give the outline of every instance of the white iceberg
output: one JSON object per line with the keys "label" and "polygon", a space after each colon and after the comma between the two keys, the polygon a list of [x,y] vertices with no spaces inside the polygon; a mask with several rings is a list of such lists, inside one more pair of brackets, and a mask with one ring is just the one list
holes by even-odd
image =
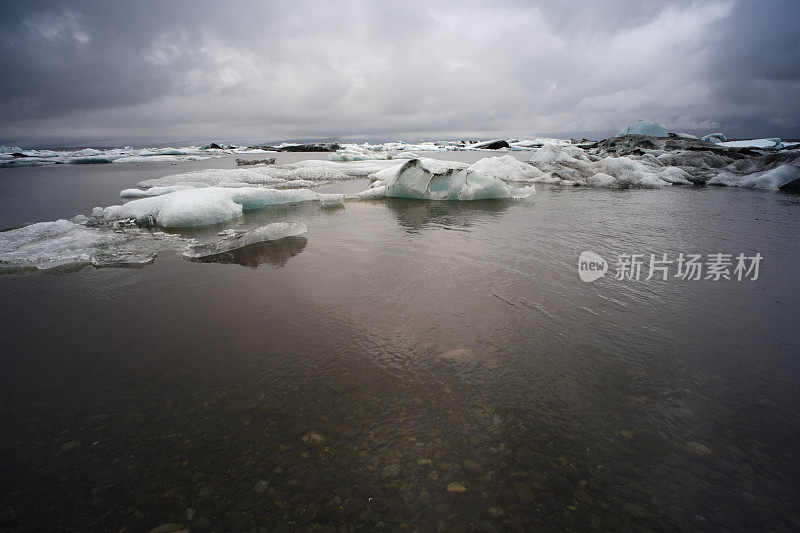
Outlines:
{"label": "white iceberg", "polygon": [[567,186],[580,185],[617,188],[662,188],[672,184],[690,184],[689,175],[686,171],[671,164],[667,164],[650,155],[641,156],[636,159],[629,157],[601,157],[589,154],[576,146],[547,144],[534,153],[529,163],[539,171],[540,175],[531,179],[532,182],[554,184]]}
{"label": "white iceberg", "polygon": [[541,177],[542,173],[539,169],[529,164],[523,162],[509,155],[498,157],[492,157],[484,158],[469,166],[469,170],[480,172],[486,176],[496,178],[503,181],[522,182],[532,182]]}
{"label": "white iceberg", "polygon": [[784,188],[800,188],[800,157],[796,161],[791,164],[785,164],[769,170],[747,174],[740,174],[730,171],[726,171],[722,172],[708,181],[708,185],[720,185],[733,186],[771,190],[778,190]]}
{"label": "white iceberg", "polygon": [[119,196],[122,198],[137,198],[152,197],[187,189],[207,187],[208,185],[204,183],[182,183],[177,185],[150,188],[145,190],[139,189],[126,189],[121,191]]}
{"label": "white iceberg", "polygon": [[342,204],[343,199],[342,195],[317,193],[306,189],[283,190],[254,187],[229,188],[225,187],[206,187],[179,190],[154,197],[137,199],[124,204],[95,209],[92,216],[104,222],[133,219],[140,225],[156,225],[167,228],[212,225],[242,216],[244,210],[260,209],[269,206],[315,201],[320,202],[325,201],[326,206]]}
{"label": "white iceberg", "polygon": [[148,155],[142,156],[139,155],[135,156],[125,156],[114,159],[114,163],[138,163],[161,162],[195,161],[208,159],[211,157],[205,156],[188,156],[166,155]]}
{"label": "white iceberg", "polygon": [[208,257],[244,247],[253,244],[301,235],[307,232],[307,225],[300,223],[273,223],[247,231],[228,230],[222,233],[223,239],[208,243],[190,243],[182,254],[186,257],[195,258]]}
{"label": "white iceberg", "polygon": [[761,139],[756,139],[737,141],[720,142],[719,145],[730,148],[745,148],[768,149],[779,149],[784,147],[784,146],[780,138],[765,138]]}
{"label": "white iceberg", "polygon": [[726,136],[722,133],[717,132],[703,136],[701,140],[708,142],[715,143],[719,143],[727,141]]}
{"label": "white iceberg", "polygon": [[344,162],[321,160],[308,160],[281,166],[271,166],[225,169],[208,169],[169,175],[159,178],[141,181],[137,185],[141,188],[163,187],[189,183],[204,183],[211,186],[224,187],[237,187],[257,185],[278,188],[290,188],[299,186],[300,179],[309,187],[315,186],[316,182],[362,178],[386,168],[398,165],[401,162],[389,160],[371,160]]}
{"label": "white iceberg", "polygon": [[626,135],[644,135],[656,137],[667,137],[668,135],[666,127],[662,124],[648,121],[639,120],[630,125],[625,129],[619,132],[616,136],[620,137]]}
{"label": "white iceberg", "polygon": [[358,197],[365,198],[387,197],[435,200],[458,200],[465,201],[486,199],[525,198],[535,191],[534,187],[512,188],[498,178],[486,175],[479,171],[467,168],[461,163],[423,158],[410,160],[395,168],[386,170],[373,184],[373,188],[359,193]]}

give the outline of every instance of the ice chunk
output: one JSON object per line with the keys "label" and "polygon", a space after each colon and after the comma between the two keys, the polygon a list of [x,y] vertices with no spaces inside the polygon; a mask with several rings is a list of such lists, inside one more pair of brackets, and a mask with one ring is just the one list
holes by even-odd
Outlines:
{"label": "ice chunk", "polygon": [[796,188],[800,187],[800,161],[793,162],[795,163],[782,165],[769,170],[747,174],[738,174],[731,171],[724,171],[708,181],[708,185],[722,185],[774,190],[778,190],[782,188]]}
{"label": "ice chunk", "polygon": [[216,169],[207,169],[190,172],[169,175],[159,178],[139,182],[137,185],[142,188],[161,187],[172,186],[187,183],[203,183],[207,185],[224,187],[233,185],[238,187],[243,184],[254,185],[267,185],[284,182],[283,178],[274,175],[273,167],[258,167],[254,168]]}
{"label": "ice chunk", "polygon": [[587,184],[591,186],[613,188],[617,180],[614,177],[604,173],[598,173],[591,176],[587,179]]}
{"label": "ice chunk", "polygon": [[677,137],[684,139],[690,139],[694,140],[698,139],[698,137],[694,135],[686,133],[676,133]]}
{"label": "ice chunk", "polygon": [[325,194],[320,196],[320,206],[324,209],[339,208],[344,207],[344,194]]}
{"label": "ice chunk", "polygon": [[137,163],[160,162],[172,162],[189,160],[187,161],[195,161],[209,159],[209,157],[193,156],[189,156],[183,157],[175,155],[149,155],[145,156],[126,156],[115,159],[113,163]]}
{"label": "ice chunk", "polygon": [[534,187],[512,188],[499,179],[465,167],[462,163],[424,159],[412,159],[397,168],[392,172],[387,171],[379,185],[359,194],[360,198],[389,197],[414,198],[434,200],[471,200],[505,198],[525,198],[534,192]]}
{"label": "ice chunk", "polygon": [[509,155],[499,157],[495,157],[483,158],[470,166],[468,170],[478,171],[487,176],[496,178],[503,181],[522,182],[529,182],[534,181],[543,174],[538,168],[520,161],[514,157]]}
{"label": "ice chunk", "polygon": [[687,178],[691,177],[686,171],[680,168],[672,166],[661,169],[658,173],[658,177],[667,182],[674,184],[691,184],[691,181]]}
{"label": "ice chunk", "polygon": [[231,230],[227,231],[222,239],[209,243],[190,243],[183,254],[185,257],[198,258],[211,256],[237,249],[257,243],[301,235],[307,232],[306,224],[296,223],[273,223],[247,231],[239,231]]}
{"label": "ice chunk", "polygon": [[336,151],[337,152],[329,154],[329,160],[334,161],[351,161],[374,160],[383,160],[392,159],[391,155],[385,152],[377,152],[372,150],[367,147],[356,145],[347,145],[347,146]]}
{"label": "ice chunk", "polygon": [[144,190],[138,189],[126,189],[121,191],[119,196],[122,198],[138,198],[158,196],[181,190],[196,188],[206,187],[207,185],[203,183],[185,183],[183,184],[177,184],[172,186],[156,187]]}
{"label": "ice chunk", "polygon": [[530,181],[540,183],[550,183],[568,186],[579,185],[620,188],[662,188],[671,183],[689,184],[685,170],[673,167],[664,167],[662,162],[651,154],[646,154],[635,159],[631,157],[606,157],[601,159],[597,156],[591,156],[578,147],[572,146],[563,146],[548,144],[539,149],[529,162],[542,173]]}
{"label": "ice chunk", "polygon": [[243,210],[258,209],[274,205],[290,204],[311,201],[334,201],[332,197],[339,201],[340,195],[330,195],[318,193],[306,189],[282,190],[254,187],[226,188],[220,187],[207,187],[180,190],[154,197],[137,199],[122,205],[111,206],[99,211],[93,211],[93,216],[104,221],[132,219],[141,225],[158,225],[164,227],[181,227],[211,225],[242,216]]}
{"label": "ice chunk", "polygon": [[475,143],[471,147],[475,149],[492,150],[498,150],[504,148],[509,148],[509,144],[507,141],[500,139],[496,140],[492,140]]}
{"label": "ice chunk", "polygon": [[144,188],[170,186],[190,182],[198,182],[220,187],[239,187],[246,185],[273,186],[277,187],[286,182],[304,180],[308,183],[333,180],[343,180],[366,177],[385,168],[398,165],[398,161],[384,160],[373,160],[346,162],[340,162],[321,160],[308,160],[286,165],[227,169],[209,169],[170,175],[159,178],[139,182],[137,186]]}
{"label": "ice chunk", "polygon": [[84,157],[77,157],[73,158],[68,161],[71,164],[109,164],[119,157],[109,156],[88,156]]}
{"label": "ice chunk", "polygon": [[592,164],[593,169],[599,172],[612,176],[615,180],[613,187],[620,188],[663,188],[669,184],[665,181],[661,180],[651,169],[640,162],[626,157],[608,157]]}
{"label": "ice chunk", "polygon": [[719,145],[731,148],[745,148],[768,149],[779,149],[784,147],[784,146],[780,138],[765,138],[761,139],[756,139],[737,141],[720,142]]}
{"label": "ice chunk", "polygon": [[116,232],[106,228],[87,227],[64,219],[52,222],[43,222],[0,233],[0,268],[11,269],[47,269],[69,266],[79,266],[91,264],[98,266],[117,266],[145,264],[153,261],[157,249],[174,244],[179,238],[160,233],[152,233],[136,229]]}
{"label": "ice chunk", "polygon": [[719,143],[727,141],[726,136],[722,133],[714,133],[703,136],[701,140],[708,142],[715,143]]}
{"label": "ice chunk", "polygon": [[530,162],[537,166],[544,165],[561,165],[568,164],[575,167],[575,161],[590,161],[589,157],[583,149],[574,146],[551,144],[549,143],[544,145],[534,153],[531,158]]}
{"label": "ice chunk", "polygon": [[639,120],[628,126],[617,134],[618,137],[626,135],[644,135],[656,137],[667,137],[668,135],[666,127],[662,124],[648,121]]}

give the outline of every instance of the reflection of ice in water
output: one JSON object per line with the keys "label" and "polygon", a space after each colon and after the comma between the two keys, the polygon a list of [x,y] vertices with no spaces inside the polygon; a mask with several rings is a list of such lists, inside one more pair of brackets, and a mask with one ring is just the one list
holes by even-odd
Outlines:
{"label": "reflection of ice in water", "polygon": [[496,216],[506,211],[514,202],[507,200],[486,200],[467,202],[430,201],[398,198],[386,199],[386,203],[401,225],[409,231],[413,232],[431,224],[437,224],[453,230],[468,228],[481,218]]}
{"label": "reflection of ice in water", "polygon": [[245,246],[241,248],[209,256],[189,259],[195,262],[229,264],[237,264],[255,269],[262,264],[267,263],[275,267],[283,267],[288,260],[302,252],[306,248],[307,238],[300,236],[293,236],[271,241],[261,242]]}

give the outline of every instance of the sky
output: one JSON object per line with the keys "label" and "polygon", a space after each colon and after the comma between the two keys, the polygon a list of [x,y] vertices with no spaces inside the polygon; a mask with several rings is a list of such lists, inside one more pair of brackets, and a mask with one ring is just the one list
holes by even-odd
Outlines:
{"label": "sky", "polygon": [[404,2],[354,1],[327,2],[149,1],[24,2],[0,0],[0,142],[26,146],[143,144],[176,141],[264,142],[287,139],[393,139],[499,138],[547,136],[605,138],[638,119],[662,122],[670,131],[703,134],[720,131],[732,138],[800,136],[800,2],[760,0],[557,2]]}

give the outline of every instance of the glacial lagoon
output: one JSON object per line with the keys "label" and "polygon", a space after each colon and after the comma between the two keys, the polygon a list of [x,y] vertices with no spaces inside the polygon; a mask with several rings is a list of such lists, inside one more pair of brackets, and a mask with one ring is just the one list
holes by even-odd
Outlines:
{"label": "glacial lagoon", "polygon": [[[800,445],[800,291],[796,282],[800,196],[788,192],[688,186],[624,190],[539,184],[529,198],[454,202],[393,198],[345,200],[344,208],[322,209],[312,202],[247,211],[241,217],[211,227],[167,230],[168,235],[212,241],[221,230],[253,228],[276,222],[304,223],[306,234],[251,245],[204,260],[182,257],[183,246],[163,246],[151,264],[130,268],[76,267],[0,275],[0,366],[0,528],[32,530],[143,530],[188,527],[199,530],[432,531],[797,529],[800,525],[800,503],[796,485]],[[119,204],[118,191],[176,172],[233,167],[233,155],[218,159],[121,165],[65,165],[0,169],[0,225],[3,229],[90,213],[92,207]],[[758,279],[707,280],[644,278],[651,254],[676,258],[682,253],[763,255]],[[588,249],[611,265],[605,277],[587,284],[578,277],[578,256]],[[646,259],[642,279],[616,279],[613,269],[621,254],[642,254]],[[371,187],[368,178],[322,184],[319,193],[352,195]],[[423,154],[471,164],[490,153]],[[327,154],[280,154],[278,163],[327,158]],[[521,151],[512,155],[526,161],[532,153]]]}

